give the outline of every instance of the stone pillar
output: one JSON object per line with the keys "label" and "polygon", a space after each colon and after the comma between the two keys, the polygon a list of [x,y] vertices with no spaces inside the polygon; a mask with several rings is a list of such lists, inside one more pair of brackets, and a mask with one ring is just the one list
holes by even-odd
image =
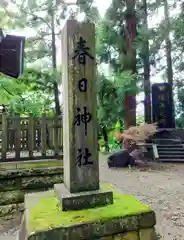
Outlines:
{"label": "stone pillar", "polygon": [[73,193],[81,191],[95,190],[99,190],[99,175],[97,141],[97,126],[96,103],[96,71],[95,48],[95,31],[94,24],[84,23],[80,23],[74,20],[68,20],[62,32],[62,52],[63,94],[64,102],[63,123],[64,137],[63,142],[64,146],[64,173],[65,185],[70,192]]}
{"label": "stone pillar", "polygon": [[[91,200],[91,194],[95,194],[95,201],[105,204],[108,200],[108,203],[112,203],[112,193],[101,191],[99,185],[99,173],[98,150],[97,110],[96,76],[95,42],[95,27],[93,23],[78,22],[75,20],[68,20],[62,31],[62,78],[64,103],[63,122],[63,139],[64,161],[64,186],[55,186],[56,192],[60,196],[62,196],[62,204],[64,210],[70,208],[74,209],[79,208],[79,202],[76,203],[76,207],[70,206],[69,201],[74,202],[71,198],[64,201],[65,197],[63,195],[70,193],[73,194],[82,193],[80,196],[81,207],[86,205],[82,202],[86,199],[86,201]],[[91,203],[87,203],[85,208],[90,207]],[[84,196],[84,192],[88,192],[88,194]],[[65,203],[69,205],[64,207]]]}
{"label": "stone pillar", "polygon": [[64,184],[58,184],[54,186],[54,191],[29,194],[25,196],[25,211],[24,215],[18,236],[18,240],[79,240],[83,239],[90,240],[113,240],[117,239],[138,240],[156,240],[154,227],[155,223],[155,214],[148,206],[141,204],[138,200],[131,196],[123,195],[117,191],[110,185],[99,186],[99,171],[97,145],[97,127],[95,78],[96,80],[95,45],[95,34],[94,25],[89,23],[80,23],[74,20],[68,20],[62,32],[63,68],[64,113],[64,121],[63,125],[64,133]]}

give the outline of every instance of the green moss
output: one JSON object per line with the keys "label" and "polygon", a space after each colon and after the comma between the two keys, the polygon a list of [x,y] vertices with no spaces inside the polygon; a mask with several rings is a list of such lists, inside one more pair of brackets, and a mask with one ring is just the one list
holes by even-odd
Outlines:
{"label": "green moss", "polygon": [[0,171],[9,170],[16,169],[16,164],[14,163],[0,163]]}
{"label": "green moss", "polygon": [[31,162],[25,163],[27,162],[19,163],[18,163],[16,167],[18,168],[16,169],[23,169],[36,168],[51,167],[59,167],[57,166],[61,167],[62,165],[62,161],[60,160],[52,160],[50,161],[39,161]]}
{"label": "green moss", "polygon": [[59,167],[63,166],[63,162],[62,159],[60,160],[49,160],[51,161],[47,160],[45,161],[46,160],[40,161],[32,161],[28,162],[24,161],[25,162],[8,163],[0,163],[0,171],[8,170],[13,169],[13,170],[16,169],[24,169],[35,168],[52,167]]}
{"label": "green moss", "polygon": [[[141,203],[141,202],[131,196],[121,194],[113,190],[114,200],[114,204],[109,205],[102,207],[84,210],[64,212],[61,209],[59,205],[59,200],[54,196],[54,192],[52,191],[47,192],[41,196],[39,200],[34,198],[33,196],[29,195],[26,198],[26,208],[29,209],[28,220],[28,228],[29,233],[61,227],[66,227],[75,224],[90,222],[95,221],[101,221],[114,218],[121,217],[139,215],[139,214],[152,211],[150,207]],[[111,188],[108,184],[108,188],[112,189],[112,185]]]}

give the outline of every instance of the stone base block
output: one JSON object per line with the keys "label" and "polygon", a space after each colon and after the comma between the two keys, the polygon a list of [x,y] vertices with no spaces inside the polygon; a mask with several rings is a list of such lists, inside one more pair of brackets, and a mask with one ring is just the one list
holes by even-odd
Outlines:
{"label": "stone base block", "polygon": [[[25,196],[25,205],[26,209],[24,214],[24,218],[19,233],[18,240],[48,240],[52,239],[57,240],[79,240],[83,239],[88,240],[117,240],[121,239],[128,240],[150,240],[154,240],[154,226],[156,223],[155,214],[149,206],[143,204],[132,196],[122,195],[114,190],[113,193],[113,203],[105,206],[82,210],[72,211],[62,211],[60,202],[55,195],[55,191],[50,191],[46,192],[29,194]],[[112,191],[111,185],[108,190]]]}
{"label": "stone base block", "polygon": [[139,239],[141,240],[145,240],[149,239],[153,240],[157,240],[159,239],[157,234],[156,233],[155,229],[153,228],[148,228],[144,229],[140,229],[139,234]]}
{"label": "stone base block", "polygon": [[86,209],[91,208],[98,207],[113,203],[113,193],[111,190],[102,188],[102,189],[94,191],[85,192],[75,193],[69,193],[64,184],[57,184],[53,186],[56,194],[61,203],[61,207],[63,211],[78,210]]}

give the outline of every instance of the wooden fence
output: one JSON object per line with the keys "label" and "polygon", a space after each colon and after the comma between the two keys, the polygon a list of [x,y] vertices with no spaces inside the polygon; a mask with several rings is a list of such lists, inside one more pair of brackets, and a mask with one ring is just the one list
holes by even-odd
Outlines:
{"label": "wooden fence", "polygon": [[20,117],[19,116],[13,117],[8,116],[5,114],[3,114],[0,120],[0,161],[4,162],[13,161],[27,160],[38,159],[49,159],[56,158],[62,155],[63,147],[62,149],[63,144],[62,143],[63,139],[62,134],[62,118],[57,116],[53,117],[47,117],[44,115],[40,118],[31,116],[26,118]]}

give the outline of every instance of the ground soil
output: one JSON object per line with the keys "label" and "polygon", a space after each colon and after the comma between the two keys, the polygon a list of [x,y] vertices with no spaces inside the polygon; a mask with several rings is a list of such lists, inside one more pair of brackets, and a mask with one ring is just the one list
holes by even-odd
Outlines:
{"label": "ground soil", "polygon": [[[167,163],[163,164],[158,163],[150,164],[148,168],[140,169],[135,168],[129,169],[108,169],[106,162],[106,158],[107,157],[103,156],[100,162],[100,171],[101,181],[112,184],[122,192],[128,194],[134,195],[142,201],[152,206],[156,213],[157,219],[157,232],[161,235],[160,239],[165,240],[184,240],[184,164],[171,164]],[[6,221],[0,220],[0,240],[15,240],[17,231],[20,223],[20,217],[18,216],[17,218],[10,221]]]}

